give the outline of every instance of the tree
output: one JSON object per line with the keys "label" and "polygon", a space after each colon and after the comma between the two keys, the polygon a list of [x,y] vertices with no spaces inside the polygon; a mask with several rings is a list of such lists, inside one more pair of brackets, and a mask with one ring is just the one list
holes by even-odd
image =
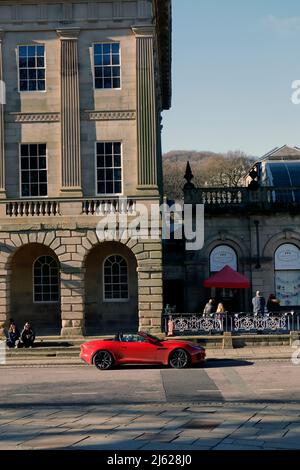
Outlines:
{"label": "tree", "polygon": [[190,161],[194,177],[193,182],[196,187],[232,187],[245,186],[245,178],[254,162],[253,158],[248,156],[243,152],[238,150],[228,152],[224,154],[208,152],[200,152],[178,151],[170,152],[164,156],[163,160],[164,178],[164,191],[167,198],[178,200],[183,198],[183,187],[185,182],[183,178],[185,172],[186,162]]}

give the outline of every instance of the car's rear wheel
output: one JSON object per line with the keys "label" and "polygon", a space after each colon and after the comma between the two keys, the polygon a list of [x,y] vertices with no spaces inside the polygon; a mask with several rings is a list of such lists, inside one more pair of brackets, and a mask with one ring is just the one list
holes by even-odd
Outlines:
{"label": "car's rear wheel", "polygon": [[113,358],[111,354],[107,351],[98,351],[95,355],[93,361],[95,366],[100,370],[107,370],[111,368],[112,368],[113,362]]}
{"label": "car's rear wheel", "polygon": [[190,359],[188,353],[183,349],[175,349],[171,354],[169,358],[169,365],[173,368],[179,369],[187,367],[189,365]]}

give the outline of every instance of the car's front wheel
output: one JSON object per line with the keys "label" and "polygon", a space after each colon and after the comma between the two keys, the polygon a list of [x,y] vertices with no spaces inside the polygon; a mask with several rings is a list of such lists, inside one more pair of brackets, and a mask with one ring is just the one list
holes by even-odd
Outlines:
{"label": "car's front wheel", "polygon": [[190,359],[188,353],[183,349],[175,349],[171,354],[169,358],[169,364],[172,368],[176,368],[179,369],[187,367],[190,361],[188,360]]}
{"label": "car's front wheel", "polygon": [[95,355],[93,361],[95,366],[100,370],[107,370],[111,368],[113,364],[113,358],[111,354],[107,351],[98,351]]}

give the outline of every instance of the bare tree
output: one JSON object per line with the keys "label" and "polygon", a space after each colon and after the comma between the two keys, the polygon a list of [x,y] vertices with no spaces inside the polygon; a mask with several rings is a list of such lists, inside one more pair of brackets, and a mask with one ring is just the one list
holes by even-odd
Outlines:
{"label": "bare tree", "polygon": [[182,199],[183,195],[182,189],[184,185],[183,177],[185,172],[186,162],[190,161],[194,177],[193,182],[197,188],[205,186],[212,187],[236,187],[245,185],[245,178],[250,168],[253,164],[253,158],[249,157],[244,152],[238,151],[231,151],[225,154],[221,154],[209,152],[188,152],[182,151],[170,152],[164,156],[164,192],[168,198],[177,200]]}

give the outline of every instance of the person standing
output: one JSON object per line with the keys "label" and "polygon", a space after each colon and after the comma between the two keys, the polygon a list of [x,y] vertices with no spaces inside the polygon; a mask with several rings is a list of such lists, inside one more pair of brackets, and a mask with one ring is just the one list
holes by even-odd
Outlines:
{"label": "person standing", "polygon": [[207,304],[206,304],[204,308],[203,313],[206,316],[213,316],[213,315],[216,311],[215,301],[214,299],[210,299]]}
{"label": "person standing", "polygon": [[169,316],[168,325],[168,332],[167,336],[173,336],[174,334],[174,322],[171,315]]}
{"label": "person standing", "polygon": [[276,297],[274,294],[270,294],[268,300],[267,304],[267,308],[268,312],[278,312],[280,309],[280,302]]}
{"label": "person standing", "polygon": [[253,297],[252,302],[253,308],[253,312],[255,316],[260,315],[264,315],[265,311],[266,302],[264,297],[262,296],[260,291],[257,291],[255,297]]}
{"label": "person standing", "polygon": [[225,312],[225,309],[223,303],[220,302],[217,307],[216,313],[215,315],[215,319],[218,321],[220,329],[221,330],[223,329],[223,325],[222,322],[223,316]]}

